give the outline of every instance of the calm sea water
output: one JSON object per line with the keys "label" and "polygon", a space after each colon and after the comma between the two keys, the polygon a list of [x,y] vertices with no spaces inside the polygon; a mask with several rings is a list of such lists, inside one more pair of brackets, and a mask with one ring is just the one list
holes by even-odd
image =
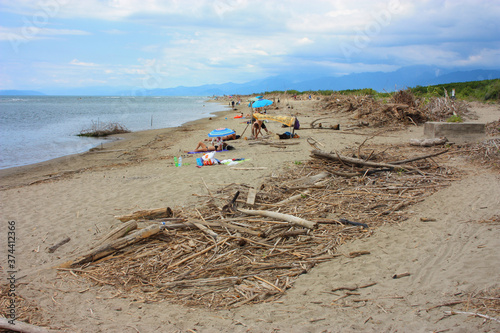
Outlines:
{"label": "calm sea water", "polygon": [[120,123],[132,131],[136,131],[180,126],[189,121],[209,117],[211,113],[224,110],[225,106],[215,103],[206,103],[207,98],[201,97],[117,97],[29,96],[0,96],[0,169],[31,164],[67,155],[84,152],[93,147],[99,146],[103,139],[86,138],[75,136],[82,131],[91,127],[93,123]]}

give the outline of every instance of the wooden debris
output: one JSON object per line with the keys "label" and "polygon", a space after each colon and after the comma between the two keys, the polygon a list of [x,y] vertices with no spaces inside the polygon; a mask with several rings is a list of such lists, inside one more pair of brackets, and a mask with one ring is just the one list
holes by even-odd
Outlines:
{"label": "wooden debris", "polygon": [[160,208],[148,210],[140,210],[127,215],[119,216],[115,216],[119,221],[126,222],[132,220],[148,220],[160,218],[166,218],[174,216],[171,208],[167,207],[168,208]]}
{"label": "wooden debris", "polygon": [[[436,154],[431,164],[425,158],[403,163],[411,167],[426,170],[425,175],[401,171],[400,166],[388,168],[367,167],[329,159],[313,159],[268,178],[258,192],[258,204],[272,214],[256,214],[247,203],[250,185],[244,184],[229,184],[218,190],[212,190],[206,203],[185,207],[175,207],[176,218],[163,218],[147,221],[165,230],[125,247],[114,254],[71,270],[73,274],[88,278],[91,282],[115,287],[125,296],[140,293],[146,302],[167,301],[192,307],[231,308],[247,304],[274,300],[281,296],[301,274],[305,274],[317,264],[344,255],[337,252],[338,247],[348,241],[370,235],[372,231],[384,224],[400,223],[410,217],[405,208],[431,194],[457,178],[452,169],[439,165],[442,148],[430,147],[427,155]],[[405,144],[390,150],[385,146],[363,145],[363,149],[372,152],[370,162],[414,160],[417,148]],[[192,223],[200,223],[218,235],[215,241]],[[305,220],[308,227],[288,221],[290,217]],[[358,174],[349,178],[333,176],[334,172]],[[340,222],[340,217],[361,224],[355,225]],[[349,254],[354,257],[369,251],[358,251]],[[231,203],[238,204],[239,209],[230,209]],[[339,156],[349,156],[349,152],[342,151]],[[364,156],[362,151],[356,151],[355,156]],[[239,191],[238,200],[232,202]],[[359,228],[365,224],[370,228]],[[280,218],[283,213],[288,219]],[[245,210],[255,214],[245,214]],[[268,282],[260,281],[256,276]]]}
{"label": "wooden debris", "polygon": [[256,215],[273,218],[289,222],[306,228],[313,229],[316,227],[316,223],[294,216],[286,214],[276,212],[259,210],[249,210],[240,208],[239,211],[248,215]]}
{"label": "wooden debris", "polygon": [[370,287],[376,285],[375,281],[367,284],[359,286],[358,285],[348,286],[338,287],[331,290],[331,292],[341,291],[343,290],[354,291],[358,289],[361,289]]}
{"label": "wooden debris", "polygon": [[397,165],[385,163],[381,163],[366,161],[360,159],[347,157],[348,156],[344,156],[337,154],[335,155],[321,151],[317,150],[312,151],[313,156],[321,157],[334,160],[339,160],[343,162],[358,165],[368,166],[372,167],[376,167],[398,169],[415,170],[415,168],[413,167],[402,165]]}
{"label": "wooden debris", "polygon": [[407,273],[396,274],[391,277],[394,279],[398,279],[404,277],[410,276],[410,273],[406,272]]}
{"label": "wooden debris", "polygon": [[447,138],[443,137],[439,138],[425,139],[410,139],[409,144],[413,146],[431,147],[432,146],[443,145],[447,142],[448,142]]}
{"label": "wooden debris", "polygon": [[112,230],[106,235],[104,237],[94,244],[94,247],[100,246],[100,245],[120,238],[124,236],[131,231],[137,229],[137,222],[134,220],[125,223],[117,227]]}
{"label": "wooden debris", "polygon": [[59,247],[69,242],[72,239],[69,237],[67,237],[65,238],[59,242],[52,246],[48,249],[48,252],[51,253],[55,252]]}
{"label": "wooden debris", "polygon": [[75,259],[66,262],[60,265],[61,268],[66,268],[90,262],[106,256],[132,244],[156,234],[161,230],[159,224],[154,224],[148,227],[137,231],[127,236],[113,241],[108,243],[105,243],[93,249],[81,256]]}
{"label": "wooden debris", "polygon": [[246,203],[250,205],[254,205],[257,192],[257,190],[252,188],[250,188],[248,192],[247,199]]}
{"label": "wooden debris", "polygon": [[500,323],[500,319],[495,318],[484,314],[478,313],[469,312],[457,311],[445,311],[445,313],[449,315],[462,314],[466,315],[480,317],[489,320],[495,321]]}

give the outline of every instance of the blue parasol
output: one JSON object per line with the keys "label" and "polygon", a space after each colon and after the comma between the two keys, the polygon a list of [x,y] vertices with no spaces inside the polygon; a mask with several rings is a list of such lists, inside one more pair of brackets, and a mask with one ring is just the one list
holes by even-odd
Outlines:
{"label": "blue parasol", "polygon": [[210,137],[221,137],[230,135],[235,133],[235,131],[231,129],[225,128],[219,128],[212,131],[207,135]]}
{"label": "blue parasol", "polygon": [[254,108],[258,108],[267,106],[273,104],[273,102],[269,100],[265,99],[261,99],[263,100],[259,100],[253,103],[252,106]]}

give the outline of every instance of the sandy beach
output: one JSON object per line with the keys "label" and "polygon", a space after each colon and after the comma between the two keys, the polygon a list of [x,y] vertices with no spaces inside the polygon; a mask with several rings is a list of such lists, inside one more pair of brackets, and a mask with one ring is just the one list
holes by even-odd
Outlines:
{"label": "sandy beach", "polygon": [[[454,168],[456,176],[450,184],[419,202],[402,208],[409,218],[399,223],[379,225],[367,236],[342,245],[336,251],[342,255],[317,265],[297,278],[279,298],[229,309],[214,309],[184,306],[167,301],[150,303],[118,293],[115,287],[53,268],[89,247],[103,235],[122,223],[114,217],[136,211],[165,207],[191,207],[203,204],[208,194],[232,184],[241,184],[257,190],[271,178],[287,169],[299,168],[310,159],[312,147],[306,139],[311,138],[322,144],[325,151],[340,151],[366,144],[385,146],[407,145],[410,139],[423,137],[422,125],[392,128],[360,126],[359,121],[348,112],[326,112],[321,101],[283,99],[268,110],[269,114],[296,115],[300,121],[299,138],[285,141],[296,142],[285,149],[259,143],[252,139],[248,119],[234,119],[241,112],[247,114],[249,110],[245,104],[205,119],[185,124],[181,127],[122,134],[122,139],[84,153],[23,167],[0,170],[2,238],[7,239],[8,221],[15,221],[15,237],[16,293],[30,303],[32,323],[57,332],[392,332],[500,332],[498,299],[500,270],[500,175],[497,169],[477,163],[458,153],[440,155],[439,163]],[[186,154],[214,128],[230,127],[243,137],[230,143],[236,149],[215,154],[218,159],[241,158],[247,159],[234,168],[224,165],[196,167],[196,159],[201,154]],[[473,122],[487,123],[500,120],[500,106],[472,104],[471,109],[478,117]],[[471,302],[471,295],[497,301],[496,311],[480,308]],[[266,124],[271,134],[265,136],[265,141],[280,142],[273,134],[286,132],[280,123],[270,122]],[[3,240],[0,250],[2,281],[6,281],[8,248]],[[50,254],[48,248],[68,237],[69,241]],[[322,117],[324,129],[312,128],[309,123]],[[174,157],[183,156],[183,167],[174,167]],[[348,253],[365,250],[368,254],[351,258]],[[466,312],[489,314],[494,320],[471,315]],[[425,147],[415,149],[415,155],[426,154]],[[327,126],[340,124],[340,130],[332,130]],[[345,287],[350,287],[352,295],[346,295]],[[403,273],[409,274],[400,278],[392,278]],[[457,311],[452,316],[445,311]]]}

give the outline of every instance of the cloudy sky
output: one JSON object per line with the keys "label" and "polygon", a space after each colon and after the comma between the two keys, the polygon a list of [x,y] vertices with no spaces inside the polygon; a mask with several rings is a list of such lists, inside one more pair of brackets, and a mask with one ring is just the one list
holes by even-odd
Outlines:
{"label": "cloudy sky", "polygon": [[381,1],[367,0],[168,0],[0,0],[0,89],[34,89],[97,86],[134,87],[149,89],[231,82],[241,83],[274,75],[299,71],[332,76],[371,71],[392,71],[404,66],[417,65],[430,65],[461,70],[480,69],[500,69],[500,1],[431,0],[427,1],[385,0]]}

